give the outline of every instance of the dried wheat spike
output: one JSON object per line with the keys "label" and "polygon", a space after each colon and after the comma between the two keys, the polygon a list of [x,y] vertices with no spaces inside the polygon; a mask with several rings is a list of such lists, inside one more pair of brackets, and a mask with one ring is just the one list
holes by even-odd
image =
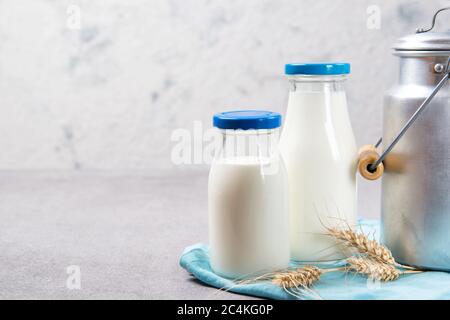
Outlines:
{"label": "dried wheat spike", "polygon": [[360,274],[366,275],[371,279],[381,281],[391,281],[395,280],[399,277],[401,273],[395,266],[381,263],[365,258],[360,258],[353,257],[346,260],[349,264],[349,268]]}
{"label": "dried wheat spike", "polygon": [[368,238],[367,236],[362,233],[358,233],[350,229],[341,230],[336,228],[327,228],[329,234],[337,239],[342,241],[346,246],[351,248],[355,248],[359,253],[366,254],[373,259],[383,263],[392,264],[396,264],[394,259],[390,250],[376,241]]}
{"label": "dried wheat spike", "polygon": [[277,285],[286,288],[295,288],[299,287],[308,288],[312,286],[315,282],[319,280],[323,272],[322,270],[314,266],[304,266],[304,267],[291,271],[281,273],[274,275],[272,282]]}

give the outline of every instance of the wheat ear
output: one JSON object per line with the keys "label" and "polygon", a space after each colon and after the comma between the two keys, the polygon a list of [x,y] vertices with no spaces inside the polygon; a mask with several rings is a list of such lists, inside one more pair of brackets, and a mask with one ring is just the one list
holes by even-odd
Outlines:
{"label": "wheat ear", "polygon": [[369,239],[365,234],[356,232],[350,229],[327,228],[328,233],[335,238],[343,242],[347,247],[356,249],[360,254],[365,254],[371,258],[380,262],[395,265],[399,265],[395,260],[392,255],[391,251],[387,248],[373,239]]}
{"label": "wheat ear", "polygon": [[390,264],[381,263],[367,258],[354,257],[347,259],[348,264],[349,264],[348,268],[360,274],[367,275],[370,279],[384,282],[391,281],[398,279],[402,273],[394,266]]}
{"label": "wheat ear", "polygon": [[306,266],[293,270],[280,273],[274,275],[272,282],[277,285],[286,288],[300,288],[298,287],[306,288],[310,288],[314,283],[320,279],[320,277],[324,272],[320,269],[314,266]]}

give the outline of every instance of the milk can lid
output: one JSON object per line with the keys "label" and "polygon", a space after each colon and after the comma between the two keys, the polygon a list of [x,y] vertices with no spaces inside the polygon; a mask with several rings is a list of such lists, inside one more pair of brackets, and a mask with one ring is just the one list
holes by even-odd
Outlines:
{"label": "milk can lid", "polygon": [[232,130],[240,129],[244,130],[255,129],[272,129],[277,128],[281,126],[281,115],[275,112],[260,110],[239,110],[237,111],[231,111],[219,113],[215,114],[213,118],[213,125],[218,128],[223,129],[234,129]]}
{"label": "milk can lid", "polygon": [[393,48],[398,51],[450,51],[450,30],[445,32],[430,32],[418,33],[400,38],[394,46]]}

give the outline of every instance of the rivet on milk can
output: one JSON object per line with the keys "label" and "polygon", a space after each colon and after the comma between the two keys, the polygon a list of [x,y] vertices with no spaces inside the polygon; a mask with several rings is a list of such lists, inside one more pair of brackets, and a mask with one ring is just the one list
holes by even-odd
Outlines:
{"label": "rivet on milk can", "polygon": [[[450,270],[450,107],[450,31],[432,33],[438,14],[450,8],[438,10],[434,15],[431,28],[417,30],[415,34],[401,38],[394,47],[394,55],[400,57],[400,73],[398,83],[386,94],[383,112],[383,138],[379,140],[375,146],[366,146],[361,149],[358,168],[363,177],[372,180],[382,177],[382,240],[391,250],[397,261],[405,264],[423,268],[441,270]],[[388,139],[392,139],[379,156],[376,147]]]}

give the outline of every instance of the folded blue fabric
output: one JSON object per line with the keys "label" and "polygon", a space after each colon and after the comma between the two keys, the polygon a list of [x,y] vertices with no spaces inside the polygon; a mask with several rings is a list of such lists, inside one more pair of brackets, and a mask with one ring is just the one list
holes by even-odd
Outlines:
{"label": "folded blue fabric", "polygon": [[[306,295],[301,297],[308,299],[355,299],[359,300],[378,299],[450,299],[450,273],[432,271],[417,274],[403,275],[396,281],[384,283],[376,283],[361,276],[342,272],[334,272],[323,275],[318,283],[313,288],[315,295]],[[263,282],[241,285],[237,285],[231,280],[218,276],[212,271],[209,261],[208,247],[203,244],[196,244],[185,249],[180,260],[180,265],[200,281],[208,285],[237,293],[264,298],[277,299],[297,299],[279,287],[268,282]],[[361,221],[360,223],[365,233],[372,233],[377,237],[379,233],[379,221]],[[343,265],[341,260],[323,265],[322,267],[334,267]]]}

